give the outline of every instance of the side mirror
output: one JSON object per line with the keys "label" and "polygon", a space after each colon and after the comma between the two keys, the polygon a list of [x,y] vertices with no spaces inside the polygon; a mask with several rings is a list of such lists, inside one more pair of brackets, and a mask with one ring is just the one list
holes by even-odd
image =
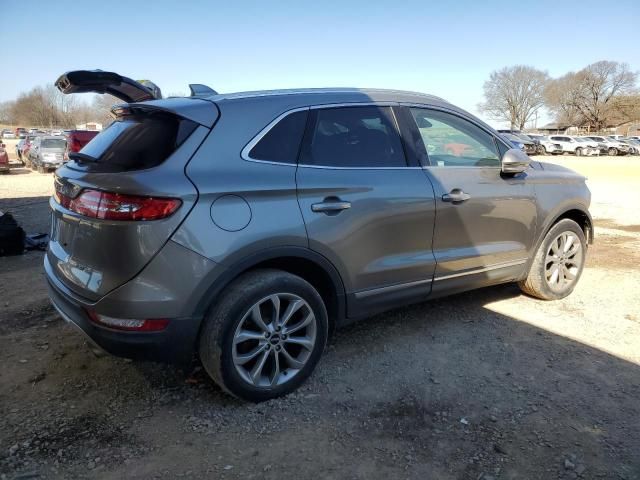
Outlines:
{"label": "side mirror", "polygon": [[522,151],[518,149],[512,148],[503,155],[501,162],[501,172],[507,174],[515,174],[524,172],[529,166],[531,159]]}

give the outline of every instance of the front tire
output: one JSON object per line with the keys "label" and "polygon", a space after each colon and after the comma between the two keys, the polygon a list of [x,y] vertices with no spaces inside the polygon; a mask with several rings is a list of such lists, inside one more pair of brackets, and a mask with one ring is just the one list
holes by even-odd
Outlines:
{"label": "front tire", "polygon": [[545,300],[557,300],[568,296],[576,286],[583,271],[587,246],[584,232],[577,223],[569,219],[563,219],[552,227],[543,240],[536,253],[528,274],[525,280],[519,282],[519,286],[524,293]]}
{"label": "front tire", "polygon": [[582,156],[583,153],[582,148],[578,147],[577,149],[576,147],[575,154],[577,156]]}
{"label": "front tire", "polygon": [[302,278],[280,270],[264,269],[249,272],[241,276],[222,292],[220,300],[208,313],[199,340],[199,354],[205,369],[215,382],[232,395],[251,402],[260,402],[287,394],[298,388],[310,375],[319,361],[327,341],[328,331],[328,320],[326,308],[318,292]]}
{"label": "front tire", "polygon": [[612,147],[610,148],[609,148],[607,153],[608,153],[609,156],[617,156],[618,152],[618,150],[616,148]]}

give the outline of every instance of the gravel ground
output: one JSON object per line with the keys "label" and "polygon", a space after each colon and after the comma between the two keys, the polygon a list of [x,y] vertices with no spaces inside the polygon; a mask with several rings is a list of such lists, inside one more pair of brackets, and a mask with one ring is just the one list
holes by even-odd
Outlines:
{"label": "gravel ground", "polygon": [[[167,366],[92,355],[80,335],[62,321],[47,304],[40,252],[0,260],[0,478],[297,478],[534,479],[577,478],[640,479],[640,220],[640,158],[548,158],[587,174],[593,194],[592,212],[596,220],[596,243],[589,251],[587,267],[575,293],[561,302],[542,302],[525,296],[513,285],[494,287],[393,311],[338,331],[314,375],[299,391],[284,398],[257,405],[243,404],[223,394],[196,364],[188,373]],[[47,231],[49,218],[46,202],[51,190],[51,177],[15,168],[11,175],[0,177],[0,210],[12,210],[29,232]]]}

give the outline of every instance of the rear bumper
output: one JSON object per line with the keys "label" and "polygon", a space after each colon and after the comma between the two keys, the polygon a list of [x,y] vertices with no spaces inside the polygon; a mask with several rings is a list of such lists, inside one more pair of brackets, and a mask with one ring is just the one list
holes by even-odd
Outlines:
{"label": "rear bumper", "polygon": [[45,255],[45,266],[50,300],[55,308],[65,320],[77,328],[85,335],[92,346],[116,356],[141,360],[146,360],[178,364],[185,364],[190,362],[195,352],[196,341],[200,324],[202,318],[172,318],[166,329],[160,332],[124,332],[98,326],[90,321],[84,308],[92,308],[94,304],[80,300],[77,296],[73,295],[52,273],[51,267]]}

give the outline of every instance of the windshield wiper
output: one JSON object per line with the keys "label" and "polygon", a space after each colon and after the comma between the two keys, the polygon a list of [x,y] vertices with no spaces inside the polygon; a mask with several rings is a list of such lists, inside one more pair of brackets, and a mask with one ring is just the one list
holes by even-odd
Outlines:
{"label": "windshield wiper", "polygon": [[86,154],[78,152],[72,152],[68,154],[68,156],[71,160],[79,161],[80,162],[97,163],[98,159]]}

